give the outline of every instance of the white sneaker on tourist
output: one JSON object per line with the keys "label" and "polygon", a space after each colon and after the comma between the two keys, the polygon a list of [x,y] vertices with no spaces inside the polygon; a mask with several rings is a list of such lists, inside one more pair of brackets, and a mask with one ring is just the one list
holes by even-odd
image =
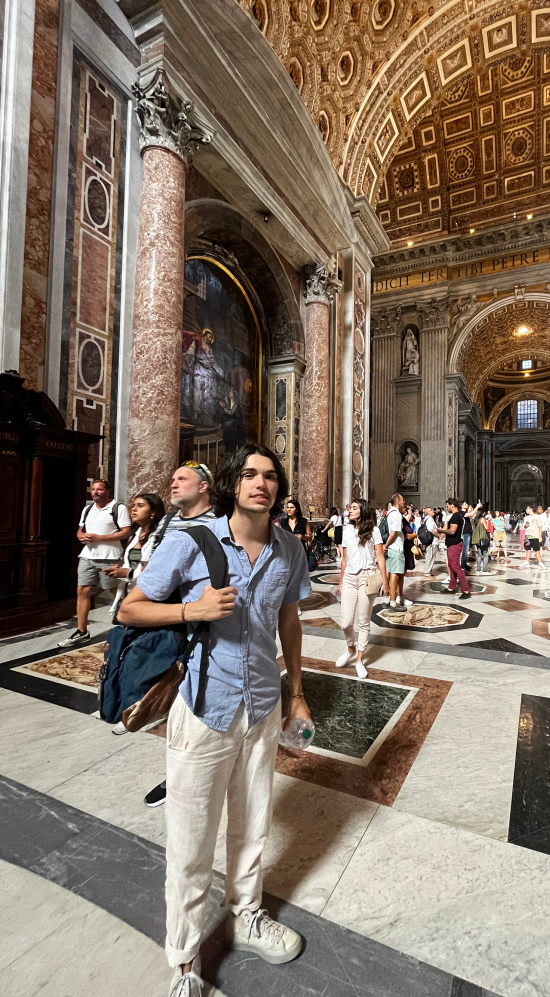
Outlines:
{"label": "white sneaker on tourist", "polygon": [[368,674],[367,670],[361,661],[357,660],[355,666],[358,677],[362,679],[366,679]]}
{"label": "white sneaker on tourist", "polygon": [[397,597],[396,600],[397,604],[403,605],[407,607],[414,605],[413,601],[401,597]]}
{"label": "white sneaker on tourist", "polygon": [[169,993],[169,997],[225,997],[222,993],[214,987],[204,981],[200,976],[201,970],[201,965],[200,956],[197,955],[192,962],[192,968],[190,972],[182,974],[181,967],[177,968],[173,976]]}
{"label": "white sneaker on tourist", "polygon": [[228,919],[226,927],[226,942],[230,948],[240,951],[248,951],[259,956],[271,964],[283,964],[291,961],[298,956],[302,948],[302,937],[292,929],[270,918],[266,910],[259,909],[255,911],[245,910],[238,915],[230,913]]}
{"label": "white sneaker on tourist", "polygon": [[357,653],[355,649],[351,652],[347,649],[343,654],[339,656],[335,663],[336,667],[340,668],[354,663],[356,659]]}
{"label": "white sneaker on tourist", "polygon": [[122,735],[128,733],[128,732],[121,719],[121,721],[113,727],[111,732],[116,735]]}

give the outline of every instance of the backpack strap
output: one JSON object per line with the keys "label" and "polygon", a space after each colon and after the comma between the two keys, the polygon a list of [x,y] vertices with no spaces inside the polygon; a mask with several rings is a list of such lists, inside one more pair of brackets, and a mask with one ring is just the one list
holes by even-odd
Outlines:
{"label": "backpack strap", "polygon": [[150,553],[150,557],[152,555],[164,538],[169,524],[174,517],[180,512],[177,508],[171,513],[166,514],[158,531],[155,535],[154,542]]}
{"label": "backpack strap", "polygon": [[[219,589],[225,587],[228,569],[227,557],[221,543],[208,527],[199,525],[187,529],[187,532],[200,549],[207,563],[212,588]],[[199,623],[190,643],[194,646],[200,638],[201,644],[201,656],[198,687],[193,713],[198,716],[203,708],[206,688],[209,653],[209,642],[210,624],[205,621]]]}
{"label": "backpack strap", "polygon": [[86,520],[91,509],[94,503],[93,501],[87,503],[84,509],[82,525],[81,524],[81,529],[84,530],[86,522]]}
{"label": "backpack strap", "polygon": [[111,516],[118,532],[120,528],[118,518],[118,510],[122,507],[123,503],[119,502],[114,502],[111,511]]}
{"label": "backpack strap", "polygon": [[201,525],[187,528],[187,533],[197,545],[205,558],[209,572],[211,585],[214,589],[219,589],[225,586],[228,567],[227,557],[221,543],[208,527]]}

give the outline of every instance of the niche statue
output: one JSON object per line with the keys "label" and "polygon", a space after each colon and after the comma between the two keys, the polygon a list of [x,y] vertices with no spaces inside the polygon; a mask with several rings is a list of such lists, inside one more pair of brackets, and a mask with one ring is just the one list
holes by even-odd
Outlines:
{"label": "niche statue", "polygon": [[401,376],[405,375],[419,375],[419,358],[420,360],[418,345],[418,341],[412,329],[409,326],[406,330],[402,346],[402,367]]}
{"label": "niche statue", "polygon": [[418,473],[420,460],[418,454],[413,451],[411,447],[407,447],[404,455],[398,468],[398,484],[403,487],[413,488],[418,486]]}

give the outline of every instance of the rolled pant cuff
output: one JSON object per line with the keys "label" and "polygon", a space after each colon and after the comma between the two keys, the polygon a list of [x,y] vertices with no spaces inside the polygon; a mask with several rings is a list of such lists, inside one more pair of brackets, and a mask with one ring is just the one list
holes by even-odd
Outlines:
{"label": "rolled pant cuff", "polygon": [[229,911],[237,916],[244,911],[247,910],[254,912],[260,909],[261,905],[261,901],[250,901],[252,902],[241,904],[230,904],[226,902],[225,906],[225,910]]}
{"label": "rolled pant cuff", "polygon": [[175,949],[166,942],[165,951],[169,966],[174,970],[181,966],[192,962],[195,957],[199,953],[200,945],[187,949]]}

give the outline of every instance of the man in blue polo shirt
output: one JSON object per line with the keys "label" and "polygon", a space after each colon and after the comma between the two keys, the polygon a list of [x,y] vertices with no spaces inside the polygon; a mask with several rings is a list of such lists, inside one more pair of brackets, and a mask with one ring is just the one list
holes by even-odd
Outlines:
{"label": "man in blue polo shirt", "polygon": [[[167,722],[167,956],[174,973],[169,997],[201,997],[199,946],[204,924],[218,830],[225,796],[228,804],[226,899],[228,908],[227,939],[230,946],[262,956],[267,962],[279,964],[297,957],[303,944],[299,933],[269,918],[261,908],[262,886],[261,854],[270,830],[273,777],[281,725],[280,672],[276,659],[276,629],[278,625],[291,694],[287,720],[310,717],[301,686],[301,630],[297,603],[312,592],[303,547],[293,535],[273,526],[271,520],[279,513],[289,488],[278,457],[265,447],[249,443],[230,457],[218,476],[214,491],[214,508],[219,517],[207,525],[224,547],[228,563],[227,587],[217,590],[211,589],[205,558],[185,531],[167,536],[118,612],[120,622],[134,627],[212,621],[207,686],[199,715],[193,713],[198,689],[200,644],[191,662]],[[162,604],[179,585],[181,604]]]}

